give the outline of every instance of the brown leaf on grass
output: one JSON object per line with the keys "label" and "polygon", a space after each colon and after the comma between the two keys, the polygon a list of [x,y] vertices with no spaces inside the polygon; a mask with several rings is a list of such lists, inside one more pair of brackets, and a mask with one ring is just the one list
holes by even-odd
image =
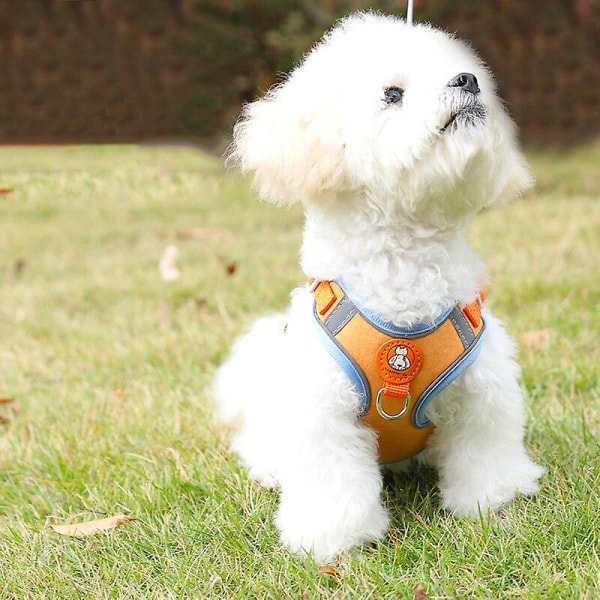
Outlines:
{"label": "brown leaf on grass", "polygon": [[232,261],[225,264],[225,270],[227,274],[227,275],[232,276],[236,273],[238,269],[238,265],[236,262]]}
{"label": "brown leaf on grass", "polygon": [[117,515],[115,516],[83,522],[63,525],[50,525],[52,530],[61,535],[72,537],[84,537],[94,535],[106,531],[114,529],[122,525],[136,519],[123,515]]}
{"label": "brown leaf on grass", "polygon": [[521,341],[524,347],[528,350],[532,351],[546,347],[550,340],[550,330],[545,328],[541,329],[528,331],[522,334]]}
{"label": "brown leaf on grass", "polygon": [[421,584],[417,584],[413,591],[413,600],[429,600],[429,598]]}
{"label": "brown leaf on grass", "polygon": [[15,262],[13,267],[15,276],[20,276],[23,272],[27,264],[24,258],[18,258]]}
{"label": "brown leaf on grass", "polygon": [[239,267],[239,263],[234,260],[230,260],[222,255],[217,255],[217,259],[222,266],[225,272],[229,276],[233,276],[237,272]]}
{"label": "brown leaf on grass", "polygon": [[18,404],[12,398],[8,398],[0,398],[0,425],[6,425],[12,422],[14,416],[20,412],[20,408]]}
{"label": "brown leaf on grass", "polygon": [[339,573],[330,565],[319,566],[318,571],[321,575],[322,574],[330,576],[336,579],[339,579],[340,577]]}
{"label": "brown leaf on grass", "polygon": [[13,192],[15,190],[12,188],[0,188],[0,195],[7,195]]}

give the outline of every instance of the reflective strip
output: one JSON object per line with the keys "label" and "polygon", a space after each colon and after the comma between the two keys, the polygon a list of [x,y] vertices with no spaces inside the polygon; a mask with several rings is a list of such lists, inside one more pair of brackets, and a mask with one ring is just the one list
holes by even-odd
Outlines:
{"label": "reflective strip", "polygon": [[346,294],[343,298],[331,313],[327,317],[324,324],[328,331],[333,335],[337,335],[352,318],[357,313],[357,309]]}
{"label": "reflective strip", "polygon": [[448,317],[456,330],[464,346],[465,350],[467,350],[475,340],[475,334],[465,315],[459,306],[455,306]]}

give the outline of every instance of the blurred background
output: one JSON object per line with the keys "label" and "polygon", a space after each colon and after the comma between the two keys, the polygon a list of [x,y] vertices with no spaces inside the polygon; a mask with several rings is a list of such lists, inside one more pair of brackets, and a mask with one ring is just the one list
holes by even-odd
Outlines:
{"label": "blurred background", "polygon": [[[193,141],[218,151],[223,148],[241,104],[267,89],[337,18],[352,10],[372,8],[405,16],[406,0],[353,1],[349,0],[31,0],[0,0],[0,144],[168,141]],[[527,145],[570,145],[600,134],[600,0],[550,0],[526,2],[511,0],[415,0],[415,21],[429,21],[470,41],[497,76],[500,91]]]}

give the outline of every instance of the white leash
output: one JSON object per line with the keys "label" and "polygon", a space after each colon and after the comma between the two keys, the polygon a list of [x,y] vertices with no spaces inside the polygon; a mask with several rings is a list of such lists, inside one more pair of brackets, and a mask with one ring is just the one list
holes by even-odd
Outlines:
{"label": "white leash", "polygon": [[408,0],[407,5],[407,12],[406,21],[408,25],[412,26],[413,22],[413,0]]}

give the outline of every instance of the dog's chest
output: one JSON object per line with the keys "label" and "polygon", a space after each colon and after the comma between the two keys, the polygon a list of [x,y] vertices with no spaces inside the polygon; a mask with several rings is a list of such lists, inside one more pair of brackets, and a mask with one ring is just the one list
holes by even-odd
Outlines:
{"label": "dog's chest", "polygon": [[352,382],[361,402],[359,416],[378,433],[380,462],[385,463],[397,462],[422,451],[433,428],[425,414],[430,401],[468,368],[478,356],[485,327],[480,308],[481,299],[466,305],[457,303],[450,307],[433,322],[402,329],[357,306],[340,283],[332,281],[315,281],[312,285],[315,297],[314,312],[317,329],[328,351]]}

